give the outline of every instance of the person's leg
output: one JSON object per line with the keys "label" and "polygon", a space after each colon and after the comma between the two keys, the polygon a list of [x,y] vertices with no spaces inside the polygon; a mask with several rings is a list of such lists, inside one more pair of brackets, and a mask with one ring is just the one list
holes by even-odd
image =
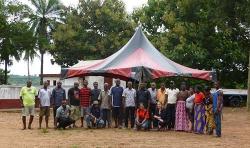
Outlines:
{"label": "person's leg", "polygon": [[175,118],[176,112],[176,108],[175,104],[172,104],[172,125],[171,123],[172,127],[170,128],[174,129],[175,125]]}
{"label": "person's leg", "polygon": [[221,113],[216,113],[215,116],[216,129],[216,133],[217,137],[221,137]]}
{"label": "person's leg", "polygon": [[39,129],[41,129],[42,119],[43,121],[43,116],[39,116]]}
{"label": "person's leg", "polygon": [[83,123],[84,119],[85,111],[84,107],[81,107],[81,127],[83,127]]}
{"label": "person's leg", "polygon": [[92,120],[91,116],[87,115],[86,116],[85,118],[87,126],[89,128],[93,127],[92,126]]}
{"label": "person's leg", "polygon": [[130,108],[128,107],[126,107],[125,110],[125,127],[128,128],[128,121]]}
{"label": "person's leg", "polygon": [[117,111],[118,113],[117,109],[118,111],[117,107],[113,107],[112,110],[113,117],[115,124],[115,128],[119,127],[118,126],[118,115]]}
{"label": "person's leg", "polygon": [[63,126],[64,129],[69,126],[75,122],[72,118],[69,117],[65,118],[64,128]]}
{"label": "person's leg", "polygon": [[41,129],[41,126],[44,114],[45,111],[43,107],[40,107],[39,120],[39,129]]}
{"label": "person's leg", "polygon": [[166,129],[167,127],[169,131],[171,128],[170,124],[171,126],[171,115],[170,106],[168,103],[166,110]]}
{"label": "person's leg", "polygon": [[107,109],[102,109],[102,118],[104,123],[103,124],[105,125],[103,125],[105,129],[107,121]]}
{"label": "person's leg", "polygon": [[26,128],[26,117],[27,113],[26,109],[27,111],[26,107],[23,107],[22,110],[22,116],[23,128],[21,129],[25,130]]}
{"label": "person's leg", "polygon": [[150,121],[149,125],[150,123],[150,128],[156,127],[154,125],[154,120],[153,116],[155,113],[155,104],[150,104]]}
{"label": "person's leg", "polygon": [[124,115],[123,107],[118,107],[118,122],[119,128],[122,128],[123,123]]}
{"label": "person's leg", "polygon": [[108,128],[111,128],[111,110],[109,109],[107,109],[107,116]]}
{"label": "person's leg", "polygon": [[135,107],[131,107],[130,112],[130,118],[131,124],[131,128],[134,128],[135,120]]}
{"label": "person's leg", "polygon": [[56,112],[57,110],[60,106],[54,106],[53,109],[53,118],[55,126],[57,123],[55,123]]}
{"label": "person's leg", "polygon": [[49,128],[48,124],[49,120],[50,112],[50,108],[48,107],[46,107],[45,120],[46,124],[46,128]]}
{"label": "person's leg", "polygon": [[35,112],[35,106],[30,106],[29,109],[30,118],[29,121],[28,129],[31,129],[31,127],[33,120]]}
{"label": "person's leg", "polygon": [[104,121],[102,119],[98,119],[96,122],[97,129],[98,128],[104,128]]}
{"label": "person's leg", "polygon": [[141,126],[144,130],[148,130],[149,128],[149,121],[148,120],[144,122]]}

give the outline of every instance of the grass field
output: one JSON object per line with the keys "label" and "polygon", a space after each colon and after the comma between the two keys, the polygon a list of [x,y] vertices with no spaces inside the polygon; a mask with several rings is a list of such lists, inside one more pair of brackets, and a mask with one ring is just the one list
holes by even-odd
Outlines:
{"label": "grass field", "polygon": [[[250,113],[247,113],[245,108],[225,108],[222,123],[222,138],[217,138],[213,136],[203,135],[198,135],[191,133],[177,132],[171,131],[165,132],[149,131],[151,132],[136,131],[128,129],[81,129],[83,128],[60,130],[54,130],[53,128],[46,130],[44,129],[38,130],[38,117],[36,116],[34,121],[32,130],[21,130],[21,120],[20,113],[16,112],[12,112],[0,111],[0,131],[1,135],[0,140],[0,148],[14,147],[17,148],[26,147],[65,147],[69,148],[88,147],[160,147],[173,147],[177,148],[190,147],[226,147],[239,148],[243,147],[248,148],[250,147]],[[50,120],[50,124],[52,127],[52,120]]]}

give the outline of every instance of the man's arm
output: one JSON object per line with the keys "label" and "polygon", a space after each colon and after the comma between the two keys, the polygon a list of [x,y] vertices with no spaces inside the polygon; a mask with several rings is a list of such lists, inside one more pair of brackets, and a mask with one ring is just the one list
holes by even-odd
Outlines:
{"label": "man's arm", "polygon": [[55,89],[53,89],[52,91],[51,102],[53,103],[51,103],[53,107],[55,104]]}
{"label": "man's arm", "polygon": [[149,91],[147,89],[147,99],[148,97],[147,102],[148,100],[147,104],[148,104],[147,110],[149,111],[150,105],[151,95]]}
{"label": "man's arm", "polygon": [[64,88],[63,91],[63,99],[66,100],[66,92]]}
{"label": "man's arm", "polygon": [[71,106],[70,101],[71,103],[70,99],[71,100],[72,93],[71,95],[72,91],[73,90],[69,89],[67,94],[68,96],[68,101],[70,106]]}
{"label": "man's arm", "polygon": [[218,112],[220,112],[222,108],[221,105],[222,107],[223,101],[223,93],[224,92],[220,91],[219,90],[218,100],[217,104],[218,102],[217,108]]}

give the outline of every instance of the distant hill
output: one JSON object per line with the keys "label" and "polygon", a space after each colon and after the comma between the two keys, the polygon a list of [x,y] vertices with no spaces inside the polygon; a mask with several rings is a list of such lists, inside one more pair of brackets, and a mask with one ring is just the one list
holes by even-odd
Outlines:
{"label": "distant hill", "polygon": [[[14,75],[9,75],[8,83],[11,85],[26,85],[27,79],[28,81],[28,76]],[[33,85],[39,85],[40,79],[38,76],[31,76],[31,80]]]}

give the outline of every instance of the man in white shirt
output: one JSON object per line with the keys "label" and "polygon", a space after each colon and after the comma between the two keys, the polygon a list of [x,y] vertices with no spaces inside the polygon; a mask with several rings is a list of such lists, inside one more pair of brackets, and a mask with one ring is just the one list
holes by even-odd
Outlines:
{"label": "man in white shirt", "polygon": [[129,117],[130,115],[131,128],[134,128],[135,118],[135,105],[136,93],[135,89],[132,88],[132,82],[129,81],[128,84],[128,88],[124,89],[123,93],[122,97],[123,95],[123,100],[125,101],[123,101],[125,104],[125,127],[128,128],[128,123]]}
{"label": "man in white shirt", "polygon": [[52,92],[51,91],[48,87],[48,83],[46,80],[44,83],[43,89],[42,87],[39,91],[38,98],[40,102],[40,106],[39,123],[39,129],[41,129],[42,119],[43,121],[43,116],[45,116],[46,128],[48,128],[48,122],[50,114],[50,104]]}
{"label": "man in white shirt", "polygon": [[166,109],[167,115],[166,120],[167,128],[170,130],[174,128],[175,126],[175,115],[176,109],[175,109],[177,98],[178,92],[179,94],[179,89],[175,87],[175,85],[174,81],[170,81],[170,89],[169,87],[166,91],[167,99],[167,105]]}

